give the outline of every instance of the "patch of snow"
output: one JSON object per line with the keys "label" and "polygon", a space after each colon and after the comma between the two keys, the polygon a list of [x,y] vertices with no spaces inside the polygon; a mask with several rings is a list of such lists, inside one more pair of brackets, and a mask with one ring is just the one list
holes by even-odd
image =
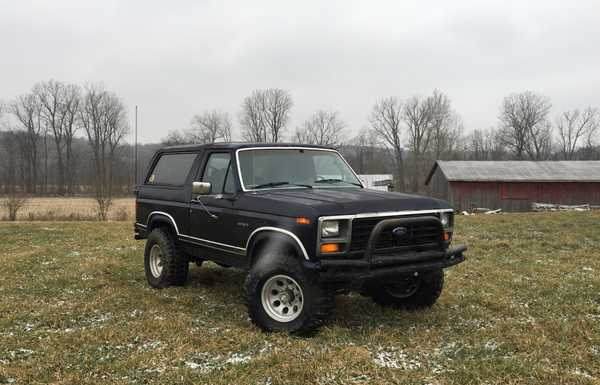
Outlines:
{"label": "patch of snow", "polygon": [[183,363],[185,364],[185,366],[193,370],[199,369],[202,365],[191,361],[187,361]]}
{"label": "patch of snow", "polygon": [[238,353],[232,353],[226,358],[218,354],[216,355],[210,355],[210,353],[201,353],[183,363],[187,368],[200,371],[202,373],[207,373],[216,370],[220,370],[229,365],[236,365],[246,363],[252,360],[252,356],[250,354]]}
{"label": "patch of snow", "polygon": [[264,346],[259,350],[259,354],[264,354],[272,350],[273,345],[270,343],[266,341],[265,340]]}
{"label": "patch of snow", "polygon": [[410,358],[408,354],[402,351],[394,351],[393,349],[389,351],[381,350],[376,353],[375,357],[372,362],[381,367],[409,370],[416,370],[421,367],[421,363],[418,359],[414,358]]}
{"label": "patch of snow", "polygon": [[187,367],[193,370],[197,370],[201,372],[202,373],[207,373],[220,368],[221,367],[218,363],[216,359],[209,359],[209,360],[201,362],[190,361],[186,361],[185,363],[186,367]]}
{"label": "patch of snow", "polygon": [[336,379],[337,379],[335,375],[331,373],[328,373],[323,376],[319,377],[317,380],[317,384],[322,385],[326,385],[330,384],[337,383]]}
{"label": "patch of snow", "polygon": [[493,340],[488,340],[484,346],[486,350],[494,351],[497,350],[498,346],[498,344]]}
{"label": "patch of snow", "polygon": [[143,371],[146,373],[159,373],[159,374],[164,372],[166,370],[163,368],[147,368]]}
{"label": "patch of snow", "polygon": [[575,368],[572,372],[574,374],[583,377],[591,379],[595,378],[589,373],[589,372],[584,369],[579,368]]}
{"label": "patch of snow", "polygon": [[156,349],[163,343],[160,341],[151,341],[143,344],[137,349],[140,351],[147,351]]}
{"label": "patch of snow", "polygon": [[105,322],[112,318],[112,313],[108,312],[110,313],[101,314],[90,318],[90,322],[93,323],[100,323]]}
{"label": "patch of snow", "polygon": [[252,358],[250,355],[245,355],[241,353],[234,353],[230,355],[230,356],[226,361],[227,364],[241,364],[249,362]]}
{"label": "patch of snow", "polygon": [[34,353],[34,351],[30,349],[23,348],[19,348],[17,349],[12,351],[8,351],[8,355],[10,356],[10,359],[14,359],[20,357],[27,357]]}
{"label": "patch of snow", "polygon": [[356,382],[368,382],[370,381],[370,377],[368,375],[362,374],[360,375],[358,375],[351,378],[351,381]]}

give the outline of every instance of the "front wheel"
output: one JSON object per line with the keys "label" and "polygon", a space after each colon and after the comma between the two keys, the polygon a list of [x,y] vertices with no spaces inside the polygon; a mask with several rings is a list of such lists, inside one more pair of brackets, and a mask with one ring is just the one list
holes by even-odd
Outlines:
{"label": "front wheel", "polygon": [[265,331],[293,332],[308,332],[316,329],[321,326],[335,305],[333,295],[325,291],[312,275],[305,270],[293,256],[282,256],[268,255],[258,260],[248,273],[244,286],[250,319],[258,326]]}
{"label": "front wheel", "polygon": [[393,282],[382,284],[370,284],[367,289],[368,295],[372,297],[373,301],[381,305],[386,306],[400,307],[408,309],[418,309],[430,307],[435,303],[441,294],[444,282],[444,274],[442,268],[421,273],[417,276],[411,275],[397,277]]}

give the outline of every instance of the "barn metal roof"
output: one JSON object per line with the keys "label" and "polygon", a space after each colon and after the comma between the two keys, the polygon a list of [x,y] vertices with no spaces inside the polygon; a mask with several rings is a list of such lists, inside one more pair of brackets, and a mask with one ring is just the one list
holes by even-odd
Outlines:
{"label": "barn metal roof", "polygon": [[429,183],[435,171],[438,167],[448,181],[474,181],[537,182],[600,182],[600,161],[436,161],[427,178],[425,185]]}

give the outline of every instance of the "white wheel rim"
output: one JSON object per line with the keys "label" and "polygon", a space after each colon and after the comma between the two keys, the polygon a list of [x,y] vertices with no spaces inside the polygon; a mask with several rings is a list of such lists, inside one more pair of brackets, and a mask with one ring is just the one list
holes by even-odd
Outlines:
{"label": "white wheel rim", "polygon": [[149,262],[151,274],[156,278],[159,278],[162,272],[163,264],[163,257],[161,248],[158,244],[154,244],[151,249],[150,252]]}
{"label": "white wheel rim", "polygon": [[294,320],[300,315],[303,308],[304,298],[301,286],[292,278],[286,275],[277,275],[270,278],[264,283],[261,294],[261,301],[263,308],[268,315],[275,320],[281,322],[290,322]]}

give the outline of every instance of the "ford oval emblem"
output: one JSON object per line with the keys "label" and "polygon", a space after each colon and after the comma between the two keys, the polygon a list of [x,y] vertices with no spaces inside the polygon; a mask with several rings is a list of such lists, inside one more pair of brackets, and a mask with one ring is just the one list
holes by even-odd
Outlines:
{"label": "ford oval emblem", "polygon": [[392,230],[393,237],[397,240],[401,240],[403,239],[407,236],[408,232],[408,229],[405,227],[397,227]]}

